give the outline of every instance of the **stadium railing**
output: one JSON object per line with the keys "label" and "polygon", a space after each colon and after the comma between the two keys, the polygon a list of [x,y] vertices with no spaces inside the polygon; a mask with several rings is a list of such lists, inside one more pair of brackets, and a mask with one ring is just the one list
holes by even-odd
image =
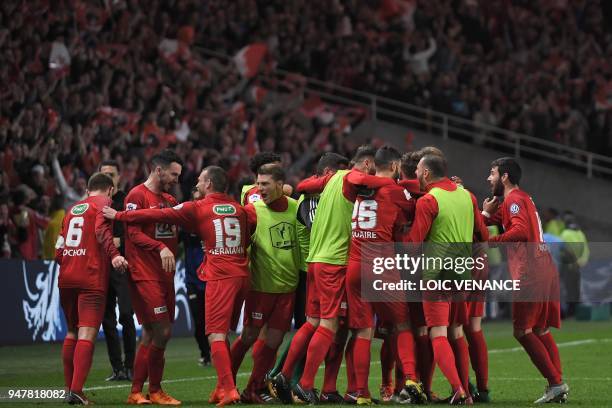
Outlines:
{"label": "stadium railing", "polygon": [[[451,138],[481,145],[510,154],[517,158],[524,157],[557,165],[563,165],[585,173],[588,178],[597,177],[612,178],[612,158],[610,157],[539,138],[476,122],[472,120],[365,92],[304,76],[306,97],[311,94],[319,96],[323,101],[347,106],[358,106],[368,109],[371,119],[384,121],[428,132],[446,139]],[[197,47],[202,54],[228,62],[232,60],[230,56],[205,48]],[[295,74],[280,69],[276,69],[271,73],[279,79]]]}

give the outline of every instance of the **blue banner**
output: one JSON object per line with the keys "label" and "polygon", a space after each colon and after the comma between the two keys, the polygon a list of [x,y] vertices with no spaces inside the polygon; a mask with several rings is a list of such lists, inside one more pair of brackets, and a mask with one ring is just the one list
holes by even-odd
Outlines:
{"label": "blue banner", "polygon": [[[28,344],[40,342],[62,341],[66,333],[66,324],[60,304],[58,283],[59,266],[53,261],[0,260],[0,273],[2,277],[2,287],[0,291],[0,308],[2,312],[0,336],[0,346],[16,344]],[[186,336],[191,335],[193,328],[185,282],[185,270],[183,260],[177,260],[175,279],[176,302],[175,321],[173,328],[173,336]],[[135,319],[137,329],[140,330],[140,326]]]}

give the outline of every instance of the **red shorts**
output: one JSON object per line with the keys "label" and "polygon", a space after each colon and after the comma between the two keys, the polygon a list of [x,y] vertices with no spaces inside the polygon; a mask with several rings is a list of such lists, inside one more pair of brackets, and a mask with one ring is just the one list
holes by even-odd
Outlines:
{"label": "red shorts", "polygon": [[92,327],[98,329],[103,321],[107,295],[105,291],[99,291],[76,288],[59,288],[61,306],[63,310],[68,328],[79,327]]}
{"label": "red shorts", "polygon": [[207,282],[205,292],[205,333],[207,336],[212,333],[226,334],[230,329],[234,329],[238,323],[243,303],[248,292],[249,286],[249,277],[233,277],[224,279],[209,281]]}
{"label": "red shorts", "polygon": [[243,326],[263,327],[266,323],[269,328],[275,329],[286,332],[290,330],[293,315],[295,299],[295,292],[287,293],[267,293],[250,290],[246,298]]}
{"label": "red shorts", "polygon": [[309,262],[308,266],[306,286],[306,302],[305,313],[307,317],[318,318],[320,317],[320,310],[319,297],[317,292],[315,283],[314,278],[314,264],[310,263]]}
{"label": "red shorts", "polygon": [[484,310],[485,302],[483,301],[467,301],[468,314],[469,318],[476,317],[483,317],[484,315]]}
{"label": "red shorts", "polygon": [[346,298],[345,283],[346,265],[335,265],[317,262],[312,263],[313,267],[315,287],[319,298],[320,318],[327,319],[345,316],[347,303]]}
{"label": "red shorts", "polygon": [[455,324],[456,325],[464,325],[469,322],[467,306],[465,301],[460,302],[442,301],[429,301],[423,300],[423,310],[427,327],[448,326]]}
{"label": "red shorts", "polygon": [[174,282],[167,282],[149,280],[135,281],[128,279],[129,283],[130,295],[134,311],[140,324],[145,324],[160,321],[165,321],[174,322],[175,314],[175,295]]}
{"label": "red shorts", "polygon": [[410,302],[408,305],[410,320],[411,327],[414,329],[421,327],[427,326],[424,313],[423,306],[423,302]]}
{"label": "red shorts", "polygon": [[404,323],[409,322],[408,304],[401,302],[367,302],[362,299],[361,294],[361,267],[360,263],[350,261],[347,268],[346,285],[346,289],[348,305],[348,326],[352,329],[357,329],[372,328],[376,327],[374,319],[375,313],[379,319],[392,327],[400,323]]}
{"label": "red shorts", "polygon": [[544,301],[540,302],[512,302],[513,327],[516,329],[525,330],[535,328],[546,328],[551,327],[560,328],[561,324],[560,305],[559,301]]}

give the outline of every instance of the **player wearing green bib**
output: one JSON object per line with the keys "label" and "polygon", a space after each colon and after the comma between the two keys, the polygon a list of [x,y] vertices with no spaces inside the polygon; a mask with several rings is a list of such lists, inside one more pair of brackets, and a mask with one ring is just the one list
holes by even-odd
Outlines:
{"label": "player wearing green bib", "polygon": [[254,366],[248,383],[240,398],[245,402],[264,404],[272,401],[265,388],[264,377],[268,369],[274,362],[277,350],[290,326],[302,257],[300,251],[297,232],[298,227],[297,216],[298,206],[296,200],[283,196],[284,170],[276,164],[265,164],[258,169],[257,184],[262,199],[245,207],[251,236],[250,256],[251,288],[245,303],[244,328],[241,335],[232,346],[232,368],[236,371],[249,348],[255,343],[263,326],[267,326],[265,341],[253,352]]}
{"label": "player wearing green bib", "polygon": [[[306,271],[306,321],[295,334],[286,353],[273,370],[269,373],[272,389],[283,403],[293,403],[290,388],[298,382],[302,374],[308,344],[319,323],[319,305],[314,282],[313,265],[306,262],[309,252],[311,231],[320,197],[320,192],[302,194],[298,201],[298,224],[304,227],[298,229],[298,238],[302,248],[303,262],[301,270]],[[342,402],[342,398],[336,390],[336,381],[342,360],[343,355],[344,341],[337,352],[326,354],[324,384],[321,395],[321,402]],[[316,175],[306,180],[317,182],[324,178],[332,176],[338,169],[347,167],[350,162],[347,158],[335,153],[329,152],[322,155],[317,165]]]}
{"label": "player wearing green bib", "polygon": [[293,387],[293,391],[297,398],[308,403],[318,403],[318,397],[314,391],[314,378],[320,366],[333,343],[338,327],[338,318],[346,312],[345,276],[351,233],[351,220],[356,191],[355,183],[348,183],[344,178],[366,173],[373,174],[375,170],[374,161],[375,149],[368,146],[361,146],[353,159],[354,165],[352,170],[340,170],[333,174],[307,182],[302,182],[297,188],[300,193],[321,193],[311,233],[309,255],[306,261],[313,265],[311,269],[318,299],[313,301],[319,305],[320,322],[308,345],[306,362],[304,372],[298,384]]}
{"label": "player wearing green bib", "polygon": [[[475,233],[479,241],[487,241],[488,232],[480,214],[475,198],[470,193],[446,177],[446,161],[443,157],[435,155],[425,155],[418,163],[416,173],[422,189],[428,193],[417,201],[415,220],[410,232],[410,241],[436,245],[436,249],[444,245],[453,250],[452,255],[471,257],[471,244]],[[467,310],[465,301],[455,302],[445,293],[441,299],[423,301],[426,323],[429,328],[435,360],[452,387],[453,393],[450,403],[471,403],[471,396],[466,392],[468,388],[469,358],[467,344],[463,336],[462,325],[467,323]],[[456,272],[447,270],[431,268],[423,272],[424,280],[452,278]],[[449,343],[447,331],[449,326],[452,342]]]}

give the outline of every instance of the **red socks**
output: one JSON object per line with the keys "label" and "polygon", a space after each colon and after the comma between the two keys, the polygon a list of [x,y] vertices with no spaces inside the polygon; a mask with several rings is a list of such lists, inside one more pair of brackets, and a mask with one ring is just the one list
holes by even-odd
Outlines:
{"label": "red socks", "polygon": [[450,384],[453,390],[453,392],[459,389],[462,385],[457,370],[454,353],[446,336],[440,336],[434,338],[431,340],[433,351],[434,359],[440,368],[442,372]]}
{"label": "red socks", "polygon": [[470,331],[468,327],[465,333],[468,340],[470,360],[476,376],[477,388],[480,391],[484,391],[488,390],[488,353],[486,341],[482,329],[476,332]]}
{"label": "red socks", "polygon": [[381,386],[392,386],[392,377],[393,369],[395,365],[395,354],[393,348],[394,336],[390,335],[385,338],[383,342],[380,350],[381,372],[382,377]]}
{"label": "red socks", "polygon": [[246,388],[248,390],[256,391],[264,387],[264,377],[274,363],[277,349],[273,349],[264,344],[266,343],[261,340],[261,345],[258,346],[258,350],[253,352],[254,366]]}
{"label": "red socks", "polygon": [[77,393],[82,393],[82,389],[91,367],[94,349],[94,343],[88,340],[81,339],[77,341],[74,351],[73,366],[74,368],[70,390]]}
{"label": "red socks", "polygon": [[242,341],[240,336],[234,342],[231,347],[231,369],[233,378],[235,384],[237,373],[242,362],[249,348]]}
{"label": "red socks", "polygon": [[371,340],[359,337],[357,337],[354,344],[353,361],[356,379],[356,385],[357,391],[366,396],[369,392],[368,381],[370,365],[371,351]]}
{"label": "red socks", "polygon": [[146,380],[148,376],[148,357],[150,345],[140,344],[135,359],[134,364],[134,368],[132,385],[131,392],[134,393],[142,392],[142,389]]}
{"label": "red socks", "polygon": [[345,355],[347,376],[347,387],[346,392],[351,393],[356,391],[356,380],[353,361],[355,337],[351,336],[347,344],[345,351]]}
{"label": "red socks", "polygon": [[293,338],[286,358],[282,370],[284,376],[289,379],[292,377],[296,365],[304,356],[308,348],[308,345],[315,331],[315,327],[307,321],[295,334]]}
{"label": "red socks", "polygon": [[315,332],[312,338],[308,348],[306,360],[303,374],[300,380],[300,384],[304,389],[309,390],[313,389],[314,385],[314,380],[319,367],[325,358],[326,355],[333,342],[334,336],[334,332],[320,325]]}
{"label": "red socks", "polygon": [[325,371],[322,392],[329,393],[337,391],[337,380],[344,353],[345,337],[342,335],[341,343],[334,342],[331,346],[325,358]]}
{"label": "red socks", "polygon": [[74,366],[73,362],[74,358],[75,348],[77,340],[72,338],[65,338],[63,344],[62,353],[62,357],[64,372],[65,386],[67,390],[71,390],[70,389],[72,382]]}
{"label": "red socks", "polygon": [[149,347],[148,361],[149,381],[149,392],[153,393],[157,392],[161,390],[161,380],[162,380],[165,362],[164,354],[166,349],[159,348],[152,343]]}
{"label": "red socks", "polygon": [[419,336],[416,336],[417,363],[421,382],[422,382],[426,391],[431,392],[433,374],[435,368],[435,364],[432,346],[429,336],[427,334]]}
{"label": "red socks", "polygon": [[558,372],[560,377],[562,377],[562,367],[559,353],[558,348],[554,339],[551,332],[545,334],[538,337],[545,347],[548,352],[549,356],[551,360]]}
{"label": "red socks", "polygon": [[404,377],[417,382],[416,372],[415,349],[415,344],[413,335],[410,330],[405,330],[397,333],[397,342],[396,347],[398,359],[401,363],[402,371]]}
{"label": "red socks", "polygon": [[456,365],[460,380],[465,391],[468,392],[469,388],[468,386],[469,376],[469,355],[467,342],[463,336],[459,338],[451,340],[450,342],[455,358]]}
{"label": "red socks", "polygon": [[211,343],[211,356],[217,373],[218,381],[218,387],[227,392],[235,389],[235,383],[232,374],[232,363],[229,349],[226,342],[223,340],[218,340]]}
{"label": "red socks", "polygon": [[526,351],[534,364],[540,372],[548,381],[550,386],[551,385],[561,384],[561,376],[552,361],[547,350],[542,341],[533,333],[526,334],[519,338],[518,340]]}

